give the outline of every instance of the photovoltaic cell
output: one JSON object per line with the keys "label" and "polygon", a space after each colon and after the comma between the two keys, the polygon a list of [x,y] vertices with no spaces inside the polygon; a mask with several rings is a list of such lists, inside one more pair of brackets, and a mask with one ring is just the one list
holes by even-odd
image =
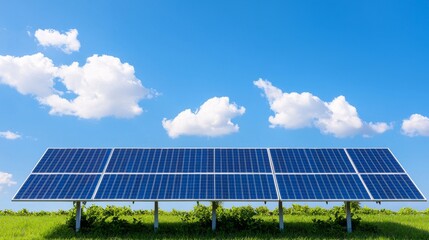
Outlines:
{"label": "photovoltaic cell", "polygon": [[101,173],[106,165],[111,149],[48,149],[32,173]]}
{"label": "photovoltaic cell", "polygon": [[[28,201],[33,200],[59,201],[90,200],[218,200],[223,201],[243,200],[276,201],[280,195],[281,200],[312,200],[316,201],[339,200],[396,200],[400,201],[415,200],[426,200],[390,151],[386,149],[315,149],[300,149],[214,148],[137,149],[48,149],[42,157],[27,180],[15,195],[14,200]],[[270,155],[276,173],[271,172]],[[373,198],[371,199],[361,180],[363,180]],[[359,174],[354,172],[353,162]],[[279,193],[275,190],[278,185]]]}
{"label": "photovoltaic cell", "polygon": [[370,199],[370,198],[357,174],[341,174],[331,175],[327,174],[311,175],[295,175],[291,174],[283,175],[276,175],[279,188],[281,199],[286,200],[317,200],[321,199],[330,200],[357,200]]}
{"label": "photovoltaic cell", "polygon": [[372,195],[375,200],[385,200],[408,199],[424,199],[424,198],[413,183],[407,174],[361,174],[364,181]]}
{"label": "photovoltaic cell", "polygon": [[128,173],[192,173],[199,172],[204,173],[209,172],[213,172],[213,149],[115,149],[113,153],[108,166],[106,172],[111,173],[121,173],[119,172]]}
{"label": "photovoltaic cell", "polygon": [[266,149],[215,149],[215,157],[216,173],[227,173],[231,172],[240,173],[267,173],[271,172],[271,170],[268,155]]}
{"label": "photovoltaic cell", "polygon": [[351,163],[343,149],[270,149],[271,156],[276,174],[277,173],[353,173],[355,172]]}
{"label": "photovoltaic cell", "polygon": [[359,173],[404,173],[404,171],[398,162],[394,157],[391,152],[387,149],[347,149],[348,154],[354,163]]}
{"label": "photovoltaic cell", "polygon": [[184,200],[191,199],[213,199],[214,195],[214,176],[211,174],[106,174],[103,179],[96,195],[95,199],[109,199],[116,200],[120,199],[143,200],[164,200],[179,199]]}
{"label": "photovoltaic cell", "polygon": [[86,175],[68,174],[52,174],[46,175],[32,174],[18,192],[14,199],[23,200],[29,199],[34,200],[86,200],[90,200],[101,175],[97,174]]}
{"label": "photovoltaic cell", "polygon": [[253,175],[249,174],[216,174],[215,178],[216,184],[216,199],[221,200],[255,200],[259,199],[268,200],[274,200],[278,199],[275,188],[273,177],[271,174],[257,174]]}

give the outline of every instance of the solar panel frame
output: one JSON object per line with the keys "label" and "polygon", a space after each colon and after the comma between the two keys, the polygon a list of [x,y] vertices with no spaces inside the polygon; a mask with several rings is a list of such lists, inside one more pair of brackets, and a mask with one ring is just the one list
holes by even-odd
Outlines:
{"label": "solar panel frame", "polygon": [[[33,173],[43,157],[49,149],[105,149],[110,150],[110,155],[112,154],[116,148],[48,148],[41,157],[33,168],[32,172],[22,184],[12,201],[47,201],[45,202],[60,201],[66,202],[73,201],[77,201],[98,202],[107,201],[111,202],[116,201],[120,202],[127,201],[154,201],[154,199],[150,200],[140,200],[136,199],[118,200],[107,199],[103,200],[95,199],[95,196],[98,190],[99,185],[106,173],[105,171],[107,168],[110,160],[110,156],[106,162],[102,173],[73,173],[76,175],[90,175],[97,174],[101,175],[96,188],[93,193],[91,199],[54,199],[56,200],[48,199],[16,199],[17,195],[26,182],[27,182],[31,175],[38,174],[56,174],[54,173]],[[257,199],[258,200],[246,199],[216,199],[216,175],[214,175],[214,199],[202,199],[198,198],[194,199],[156,199],[156,201],[232,201],[236,202],[267,201],[277,201],[279,200],[287,202],[301,201],[297,200],[280,199],[280,192],[276,176],[280,173],[275,172],[274,166],[271,157],[271,148],[262,148],[228,148],[231,149],[263,149],[267,151],[269,163],[271,168],[271,172],[261,174],[263,174],[271,174],[274,180],[275,187],[275,191],[277,194],[277,200]],[[394,155],[388,148],[384,148],[388,150],[395,160],[400,166],[403,171],[401,174],[406,174],[411,181],[413,185],[423,197],[423,199],[382,199],[380,200],[372,198],[370,200],[366,199],[359,200],[349,199],[351,201],[373,202],[376,201],[393,202],[414,201],[418,202],[427,201],[426,198],[412,179],[402,166],[401,164]],[[169,148],[157,148],[160,149],[204,149],[213,151],[213,172],[205,173],[203,174],[220,174],[215,172],[216,168],[215,151],[217,149],[229,149],[224,147],[220,148],[201,148],[197,147],[193,148]],[[339,201],[348,201],[347,199],[335,200],[337,199],[319,199],[310,201],[315,202],[328,201],[334,202]],[[366,186],[365,182],[362,179],[361,175],[366,173],[359,173],[354,165],[354,164],[349,155],[348,157],[358,175],[361,179],[362,183]],[[254,173],[219,173],[222,174],[254,174]],[[124,149],[154,149],[152,148],[121,148]],[[182,173],[159,173],[162,174],[184,174]],[[354,149],[352,148],[348,148],[343,150],[348,154],[347,149]],[[183,173],[186,174],[202,174],[200,173]],[[304,148],[307,149],[322,149],[320,148]],[[58,173],[61,174],[71,174],[69,173]],[[342,175],[346,173],[338,173]],[[386,175],[390,173],[382,173]],[[374,148],[366,148],[369,149],[376,149]],[[338,147],[333,149],[339,149]],[[363,147],[358,149],[364,149]],[[290,174],[296,174],[295,172]],[[320,174],[326,174],[325,172]],[[367,190],[370,195],[371,193]],[[309,201],[309,200],[302,200],[305,201]],[[262,173],[255,173],[258,174]]]}
{"label": "solar panel frame", "polygon": [[[102,177],[100,173],[79,174],[71,173],[55,173],[41,174],[37,173],[35,174],[30,174],[26,180],[15,195],[12,201],[31,201],[50,202],[54,201],[56,202],[85,201],[92,201],[92,193],[95,187],[95,182]],[[66,190],[66,186],[61,185],[61,182],[64,177],[66,177],[65,182],[73,181],[67,186],[67,190],[66,196],[71,189],[74,193],[74,195],[84,195],[89,197],[72,197],[48,197],[53,195],[57,192]],[[30,195],[37,195],[32,198],[23,198],[19,196],[27,192],[21,193],[25,190],[24,186],[30,184],[27,188],[40,185],[40,182],[45,190],[44,192],[39,189],[34,188]],[[76,180],[80,183],[85,180],[85,179],[91,181],[84,185],[75,184]],[[78,194],[78,191],[85,191],[81,188],[91,188],[85,193]],[[49,178],[60,178],[60,181],[54,182],[48,182],[52,179]],[[41,194],[45,195],[50,193],[47,197],[36,197]],[[33,182],[38,179],[37,183]],[[48,191],[45,189],[50,189]]]}
{"label": "solar panel frame", "polygon": [[[114,152],[105,172],[110,173],[173,173],[177,172],[186,173],[209,173],[213,172],[212,162],[214,161],[214,149],[210,148],[114,148]],[[135,170],[130,170],[128,164],[136,161],[129,157],[131,154],[140,154],[140,163]],[[186,154],[190,157],[181,156],[181,160],[175,162],[176,166],[176,171],[173,167],[174,163],[172,160],[180,158],[174,156],[183,154],[182,155]],[[202,159],[195,159],[199,156],[202,156],[206,163],[205,167],[201,162]],[[192,169],[190,164],[194,163],[194,168],[199,164],[199,169]],[[171,157],[162,160],[160,158],[166,155]],[[182,164],[181,169],[177,169],[178,164]],[[126,155],[122,157],[118,157],[119,154]],[[193,155],[194,161],[190,160]],[[159,159],[158,161],[152,161],[157,158]],[[171,153],[175,151],[179,153]],[[140,165],[143,163],[145,164],[144,166]],[[118,166],[118,163],[122,165]],[[149,162],[150,166],[147,165]]]}
{"label": "solar panel frame", "polygon": [[[44,153],[40,158],[30,173],[100,173],[104,167],[107,161],[107,158],[112,150],[111,148],[47,148]],[[67,169],[70,171],[62,170],[60,168],[68,168],[73,162],[69,160],[70,161],[67,166],[63,165],[67,162],[61,158],[64,154],[63,152],[60,157],[57,157],[57,159],[61,159],[61,161],[56,161],[64,164],[59,166],[57,162],[53,167],[51,163],[46,166],[42,166],[41,163],[44,161],[45,157],[50,158],[52,157],[46,155],[50,152],[57,152],[62,150],[65,151],[75,152],[73,153],[67,153],[68,155],[72,154],[74,156],[77,154],[93,154],[97,154],[98,160],[102,159],[101,160],[97,167],[93,165],[97,165],[97,163],[88,165],[92,168],[87,167],[86,169],[82,169],[82,164],[80,169],[76,169],[76,167],[72,167],[72,169]],[[79,159],[82,157],[87,161],[91,158],[87,155],[83,156],[81,155],[78,160],[74,160],[74,164],[75,163],[79,163]],[[98,154],[93,151],[106,151],[104,155]],[[49,167],[54,169],[42,169]],[[49,159],[47,159],[46,162],[49,163]],[[42,168],[40,170],[37,168]]]}
{"label": "solar panel frame", "polygon": [[[198,174],[200,173],[184,173],[186,174],[178,173],[159,173],[151,174],[143,173],[145,174],[137,173],[106,173],[101,186],[95,194],[93,200],[96,201],[137,201],[142,202],[165,201],[214,201],[214,174],[210,173]],[[116,196],[121,189],[118,189],[123,181],[126,181],[126,186],[122,186],[122,190],[133,184],[136,184],[136,181],[142,182],[143,181],[147,181],[150,183],[144,186],[143,196],[139,195],[142,188],[137,188],[139,192],[128,194],[128,196],[132,194],[136,195],[135,197],[113,197],[106,196],[105,190],[108,186],[112,187],[112,182],[114,182],[117,189],[112,188],[109,194],[115,193]],[[183,184],[187,178],[194,181],[187,181],[185,185],[194,184],[200,179],[199,187],[202,192],[204,189],[204,185],[207,187],[206,192],[207,198],[189,197],[181,197],[177,195],[181,193],[184,188]],[[175,187],[167,189],[170,191],[162,191],[163,184],[164,185],[172,187],[172,183]],[[176,194],[177,197],[167,197],[171,195]],[[115,180],[119,178],[121,182],[119,183]],[[191,191],[188,193],[184,193],[189,195],[193,192]],[[135,178],[133,182],[129,179]],[[177,192],[177,188],[179,188],[180,192]],[[122,196],[126,193],[124,190]]]}
{"label": "solar panel frame", "polygon": [[[371,197],[368,193],[361,180],[356,173],[333,173],[329,174],[323,173],[309,173],[311,174],[303,173],[284,173],[280,174],[276,174],[278,185],[279,183],[279,192],[281,201],[288,202],[319,202],[323,201],[334,202],[355,201],[364,202],[369,201],[373,201]],[[367,194],[367,197],[363,196],[362,197],[348,198],[331,198],[327,197],[317,198],[311,198],[297,197],[294,198],[285,196],[290,195],[286,191],[292,191],[296,197],[294,187],[296,188],[298,185],[294,184],[290,184],[291,189],[286,187],[282,188],[281,185],[286,185],[285,177],[288,177],[290,181],[303,180],[303,177],[314,178],[315,182],[318,189],[311,187],[311,191],[313,192],[313,195],[319,194],[324,195],[322,193],[329,194],[326,190],[329,188],[334,191],[333,186],[325,184],[325,180],[319,178],[326,177],[339,178],[343,177],[343,179],[336,179],[335,182],[338,191],[342,188],[352,193],[355,189],[346,189],[347,185],[344,181],[344,178],[350,177],[349,176],[354,178],[347,181],[350,183],[352,179],[354,183],[358,185],[362,184],[360,191],[363,195]],[[312,195],[303,185],[302,188],[306,191],[306,195]],[[345,185],[341,186],[337,184],[341,181]],[[322,180],[323,186],[320,185],[318,180]],[[323,187],[325,190],[325,192],[321,191]],[[311,184],[310,179],[308,179],[310,186]],[[349,187],[359,187],[355,185]],[[347,194],[347,193],[342,193],[339,195]],[[332,183],[332,181],[328,181],[328,183]],[[315,192],[319,189],[318,193]],[[298,191],[302,191],[299,188]]]}
{"label": "solar panel frame", "polygon": [[[362,174],[364,181],[368,183],[368,187],[372,193],[374,197],[374,201],[426,201],[426,198],[408,174],[404,173],[387,174],[371,173],[369,174]],[[415,197],[410,197],[408,193],[412,193]],[[402,180],[403,184],[397,184]],[[409,196],[400,195],[404,193]],[[373,187],[378,184],[378,188]],[[417,195],[421,195],[420,199]],[[407,192],[412,191],[414,192]],[[389,181],[389,183],[386,182]]]}
{"label": "solar panel frame", "polygon": [[[427,201],[426,197],[415,183],[403,166],[390,149],[391,148],[345,148],[346,152],[349,157],[350,160],[353,164],[355,168],[366,187],[373,201],[394,202],[404,202],[402,201],[416,202]],[[388,199],[390,198],[379,199],[373,196],[373,192],[368,185],[369,185],[370,181],[368,184],[367,181],[362,177],[367,175],[406,175],[411,182],[413,187],[415,187],[420,195],[424,198],[422,199],[404,199],[396,198]],[[358,168],[355,164],[355,162],[353,158],[349,155],[349,150],[371,150],[375,151],[380,150],[388,151],[391,155],[393,159],[398,166],[400,168],[401,172],[360,172]]]}
{"label": "solar panel frame", "polygon": [[[214,173],[253,173],[255,174],[260,173],[271,173],[272,171],[269,157],[267,152],[265,148],[214,148]],[[231,156],[231,160],[227,158]],[[228,168],[232,166],[232,169]]]}
{"label": "solar panel frame", "polygon": [[[309,173],[307,174],[316,173],[356,173],[350,162],[348,157],[344,148],[269,148],[274,168],[274,172],[279,174],[288,173]],[[312,167],[312,163],[316,163],[320,165]],[[330,156],[335,156],[335,159],[330,160]],[[331,162],[324,162],[328,159]],[[305,168],[309,166],[310,170]],[[295,156],[299,153],[299,157]],[[299,162],[301,161],[307,161],[305,162]]]}
{"label": "solar panel frame", "polygon": [[[345,150],[350,158],[353,162],[356,167],[356,170],[360,173],[405,173],[406,171],[392,152],[389,148],[346,148]],[[385,160],[383,162],[379,161],[379,158],[382,157],[379,152],[382,152],[388,157],[389,162]],[[378,154],[377,156],[369,156],[369,154],[374,155],[376,151]],[[391,155],[392,156],[387,156],[386,152]],[[357,156],[357,152],[362,156]],[[368,165],[369,162],[372,165]]]}
{"label": "solar panel frame", "polygon": [[[272,202],[276,202],[279,200],[276,188],[275,183],[274,175],[269,173],[259,173],[255,174],[243,173],[219,173],[215,175],[215,184],[216,182],[215,191],[215,201],[222,201],[245,202],[257,202],[261,201]],[[234,177],[240,179],[234,179],[243,182],[242,177],[246,176],[250,184],[249,176],[251,179],[253,176],[254,183],[256,177],[261,177],[261,178],[266,176],[266,182],[264,183],[261,182],[261,188],[264,192],[264,187],[268,187],[266,194],[271,194],[271,198],[258,198],[256,197],[252,198],[224,197],[223,194],[218,192],[219,188],[219,184],[223,186],[223,181],[219,181],[219,178],[225,177],[228,178]],[[249,195],[253,192],[248,183],[245,187],[247,187]],[[242,188],[242,185],[238,185],[238,187],[234,184],[235,192],[239,191],[236,188]],[[229,188],[223,188],[223,191],[228,191],[227,195],[230,194]],[[253,189],[259,188],[254,185]],[[271,181],[272,179],[272,185],[270,185]],[[240,191],[243,193],[245,191]],[[228,184],[229,182],[225,183]],[[237,195],[236,193],[233,194]]]}

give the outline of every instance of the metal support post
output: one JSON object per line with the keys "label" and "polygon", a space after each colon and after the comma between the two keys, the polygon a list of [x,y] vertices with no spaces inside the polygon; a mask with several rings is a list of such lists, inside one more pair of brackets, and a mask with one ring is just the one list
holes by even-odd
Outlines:
{"label": "metal support post", "polygon": [[81,203],[82,202],[78,201],[76,203],[76,232],[78,232],[80,230],[81,226]]}
{"label": "metal support post", "polygon": [[154,231],[157,232],[158,228],[158,201],[155,201],[154,204]]}
{"label": "metal support post", "polygon": [[283,231],[284,229],[283,211],[282,201],[279,201],[278,209],[279,211],[279,227],[280,231]]}
{"label": "metal support post", "polygon": [[350,233],[352,232],[352,226],[351,215],[350,202],[348,201],[346,202],[345,203],[346,212],[347,228],[347,232]]}
{"label": "metal support post", "polygon": [[216,216],[217,202],[213,201],[212,204],[212,231],[215,231],[216,229]]}

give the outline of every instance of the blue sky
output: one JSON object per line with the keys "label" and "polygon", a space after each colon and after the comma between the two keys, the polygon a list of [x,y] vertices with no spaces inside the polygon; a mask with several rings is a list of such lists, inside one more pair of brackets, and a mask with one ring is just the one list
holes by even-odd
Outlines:
{"label": "blue sky", "polygon": [[[427,170],[429,166],[429,113],[427,92],[429,88],[429,3],[422,1],[360,1],[356,2],[330,1],[108,1],[38,2],[2,1],[0,13],[0,209],[45,209],[70,208],[66,204],[14,203],[10,201],[47,147],[363,147],[389,147],[424,193],[428,197]],[[384,203],[380,206],[395,209],[404,206],[426,209],[429,203]],[[193,204],[164,204],[160,206],[167,209],[177,206],[187,208]]]}

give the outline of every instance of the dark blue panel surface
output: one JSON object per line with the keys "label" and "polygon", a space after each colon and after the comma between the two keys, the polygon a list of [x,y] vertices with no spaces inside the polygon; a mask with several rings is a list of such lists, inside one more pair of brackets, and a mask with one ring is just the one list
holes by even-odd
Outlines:
{"label": "dark blue panel surface", "polygon": [[350,174],[346,175],[344,174],[330,175],[326,174],[316,175],[281,175],[277,174],[276,176],[281,198],[283,200],[355,200],[370,199],[370,198],[357,174]]}
{"label": "dark blue panel surface", "polygon": [[255,200],[259,199],[266,200],[274,200],[278,199],[272,174],[257,174],[253,175],[247,174],[216,174],[216,199],[221,200]]}
{"label": "dark blue panel surface", "polygon": [[103,170],[106,164],[111,151],[111,149],[48,149],[33,171],[35,173],[101,173]]}
{"label": "dark blue panel surface", "polygon": [[215,157],[216,173],[238,172],[245,173],[270,173],[271,171],[268,155],[266,149],[215,149]]}
{"label": "dark blue panel surface", "polygon": [[106,174],[104,177],[96,195],[95,199],[109,199],[116,200],[120,199],[143,200],[166,200],[173,199],[194,200],[213,199],[214,193],[214,176],[211,174],[145,174]]}
{"label": "dark blue panel surface", "polygon": [[272,159],[274,167],[276,173],[351,173],[355,172],[351,163],[343,149],[270,149]]}
{"label": "dark blue panel surface", "polygon": [[385,200],[392,199],[390,200],[403,199],[415,200],[419,199],[422,200],[424,198],[413,183],[407,174],[376,174],[372,175],[368,174],[362,174],[361,176],[369,190],[375,200]]}
{"label": "dark blue panel surface", "polygon": [[388,149],[347,149],[348,154],[354,163],[357,169],[361,173],[404,173],[404,171],[392,154]]}
{"label": "dark blue panel surface", "polygon": [[92,196],[99,179],[101,175],[99,174],[84,175],[68,174],[58,174],[40,175],[32,174],[24,184],[15,197],[14,200],[70,200],[89,200]]}
{"label": "dark blue panel surface", "polygon": [[213,172],[213,149],[115,149],[113,153],[106,172],[113,173],[123,172],[126,173],[183,173],[206,172]]}

